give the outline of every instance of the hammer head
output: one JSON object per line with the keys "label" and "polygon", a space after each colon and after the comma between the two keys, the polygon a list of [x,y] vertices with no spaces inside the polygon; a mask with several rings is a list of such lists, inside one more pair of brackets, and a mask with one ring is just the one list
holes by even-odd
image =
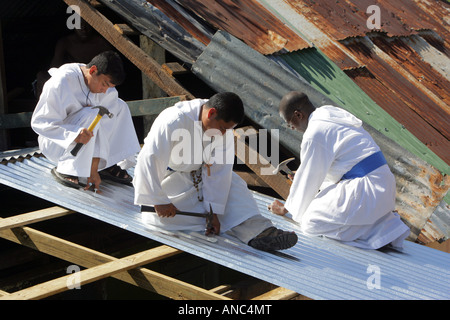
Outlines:
{"label": "hammer head", "polygon": [[210,209],[208,213],[207,214],[206,223],[207,221],[206,226],[206,230],[207,232],[213,229],[212,221],[213,217],[213,212],[211,204],[209,204]]}
{"label": "hammer head", "polygon": [[106,107],[100,106],[96,106],[92,107],[92,109],[97,108],[99,109],[98,114],[101,116],[106,115],[110,118],[114,117],[112,116],[114,115],[110,112],[109,111]]}
{"label": "hammer head", "polygon": [[289,175],[294,175],[292,171],[288,168],[287,164],[295,159],[296,158],[290,158],[286,160],[285,160],[280,163],[279,164],[273,172],[273,174],[277,174],[278,172],[282,171]]}

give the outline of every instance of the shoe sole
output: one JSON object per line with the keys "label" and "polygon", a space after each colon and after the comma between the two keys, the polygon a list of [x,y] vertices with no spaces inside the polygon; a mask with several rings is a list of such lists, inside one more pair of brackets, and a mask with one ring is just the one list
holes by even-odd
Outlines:
{"label": "shoe sole", "polygon": [[286,233],[276,236],[268,236],[253,240],[250,246],[251,246],[259,250],[266,251],[275,251],[288,249],[296,244],[298,240],[298,236],[292,232],[290,233]]}
{"label": "shoe sole", "polygon": [[63,185],[71,188],[78,189],[85,187],[85,185],[79,183],[79,184],[69,181],[61,174],[56,171],[56,167],[51,170],[51,172],[52,174],[56,180],[58,182]]}

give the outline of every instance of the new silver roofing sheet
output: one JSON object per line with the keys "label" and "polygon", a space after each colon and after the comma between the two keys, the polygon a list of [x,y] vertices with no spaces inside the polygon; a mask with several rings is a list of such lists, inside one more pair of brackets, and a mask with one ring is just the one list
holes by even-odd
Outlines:
{"label": "new silver roofing sheet", "polygon": [[[11,155],[0,166],[0,183],[34,195],[54,203],[184,251],[271,283],[294,291],[314,299],[450,299],[450,254],[407,241],[403,252],[368,250],[358,249],[323,237],[310,237],[301,233],[298,226],[287,219],[268,212],[267,205],[274,199],[258,193],[253,193],[262,215],[271,219],[276,226],[285,229],[295,230],[299,237],[299,242],[292,248],[276,253],[269,253],[256,250],[231,237],[222,235],[214,237],[215,243],[198,232],[171,232],[151,229],[141,221],[139,209],[133,202],[133,187],[107,182],[102,183],[102,194],[68,188],[55,181],[50,172],[54,165],[38,154],[14,161],[18,153]],[[132,169],[128,172],[133,175]]]}

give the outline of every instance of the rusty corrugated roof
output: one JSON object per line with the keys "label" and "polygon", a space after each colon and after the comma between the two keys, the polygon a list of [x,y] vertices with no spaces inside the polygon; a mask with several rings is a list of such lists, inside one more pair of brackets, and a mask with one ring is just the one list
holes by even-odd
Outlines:
{"label": "rusty corrugated roof", "polygon": [[[393,63],[388,59],[405,59],[409,58],[401,53],[394,58],[395,52],[389,50],[395,47],[388,47],[388,57],[384,57],[381,52],[375,52],[374,45],[368,38],[358,41],[351,39],[346,40],[346,47],[365,64],[368,71],[373,75],[376,82],[372,84],[371,89],[382,86],[380,91],[366,91],[376,102],[392,116],[406,127],[417,137],[448,164],[450,163],[450,130],[448,124],[450,117],[450,110],[447,104],[431,91],[425,92],[426,86],[421,83],[421,73],[425,79],[426,73],[420,71],[432,67],[426,63],[416,60],[413,75],[405,66],[410,63]],[[449,87],[450,83],[437,73],[429,76],[427,80],[436,81],[442,87]],[[448,93],[443,93],[444,98],[448,99]],[[385,96],[392,96],[389,103]],[[418,120],[417,116],[424,120]]]}
{"label": "rusty corrugated roof", "polygon": [[380,31],[387,33],[388,36],[407,36],[415,33],[419,30],[426,29],[434,30],[439,33],[449,33],[443,26],[446,22],[443,13],[447,10],[448,6],[441,1],[422,1],[400,0],[393,1],[383,0],[354,0],[338,1],[310,0],[289,0],[288,3],[298,12],[308,17],[308,19],[330,34],[334,38],[338,40],[342,40],[350,37],[363,36],[368,32],[373,31],[367,28],[367,19],[373,14],[372,12],[366,13],[367,8],[372,5],[376,5],[380,10],[380,18],[381,26]]}
{"label": "rusty corrugated roof", "polygon": [[[380,7],[382,26],[380,32],[374,33],[366,27],[366,21],[369,16],[366,12],[367,6],[375,4],[371,1],[359,0],[337,1],[313,0],[258,0],[273,11],[285,23],[291,24],[297,32],[310,40],[344,71],[375,101],[393,117],[408,129],[446,163],[450,165],[450,147],[448,123],[450,119],[449,97],[448,90],[450,86],[448,74],[437,69],[439,64],[432,60],[449,61],[448,44],[449,24],[446,13],[450,11],[450,5],[442,1],[399,1],[394,4],[384,0],[375,2]],[[419,54],[418,50],[426,51],[435,50],[442,55],[427,61]],[[412,47],[411,39],[422,41],[423,45]],[[298,19],[303,24],[297,24]]]}
{"label": "rusty corrugated roof", "polygon": [[411,132],[443,160],[448,163],[448,145],[449,141],[442,135],[436,133],[436,129],[424,120],[420,115],[415,112],[411,112],[408,106],[400,99],[396,93],[390,90],[371,73],[366,67],[358,69],[345,70],[345,72],[363,91],[367,93],[370,98],[390,114],[396,120],[404,126],[407,130]]}
{"label": "rusty corrugated roof", "polygon": [[[448,172],[449,152],[448,128],[445,126],[449,117],[446,88],[448,88],[448,79],[436,70],[437,65],[418,55],[418,48],[408,44],[405,39],[420,39],[430,48],[434,48],[448,60],[448,51],[446,41],[448,25],[443,16],[449,5],[436,0],[429,0],[427,4],[401,1],[397,7],[384,0],[376,2],[382,9],[382,19],[388,12],[390,21],[386,21],[376,40],[367,28],[365,8],[372,4],[367,1],[348,0],[344,3],[321,0],[310,1],[292,0],[255,0],[243,1],[221,0],[212,2],[204,0],[141,0],[150,2],[176,23],[183,25],[187,33],[198,39],[203,31],[194,26],[193,21],[201,21],[218,29],[224,30],[241,40],[251,48],[263,54],[275,52],[298,51],[293,54],[281,55],[292,57],[296,66],[301,67],[304,62],[303,55],[311,50],[302,50],[312,43],[364,90],[372,100],[360,96],[350,101],[357,107],[370,100],[370,105],[374,101],[427,146],[429,150],[414,139],[408,150],[430,162],[443,172]],[[322,69],[311,64],[302,76],[318,86],[329,98],[346,98],[334,67],[322,74]],[[265,69],[266,65],[258,65],[253,60],[247,66],[251,70]],[[222,64],[225,57],[218,53],[212,65]],[[401,66],[406,54],[414,55],[405,67]],[[332,21],[326,18],[334,11],[338,17]],[[244,94],[248,83],[238,89]],[[334,10],[332,6],[336,5],[343,10]],[[304,43],[293,45],[295,39]],[[403,38],[391,38],[392,34]],[[322,60],[318,54],[314,60]],[[272,79],[278,79],[277,75],[272,75]],[[395,43],[391,49],[388,43]],[[270,30],[274,31],[270,39]],[[238,73],[243,74],[242,68]]]}
{"label": "rusty corrugated roof", "polygon": [[403,37],[390,38],[382,36],[375,36],[370,38],[376,46],[382,50],[398,63],[416,79],[423,84],[426,88],[432,92],[445,104],[450,105],[450,82],[439,73],[429,64],[423,61],[423,58],[410,46],[405,42]]}
{"label": "rusty corrugated roof", "polygon": [[[319,0],[236,1],[228,0],[209,1],[205,0],[187,0],[173,1],[147,0],[183,27],[193,36],[207,45],[211,41],[184,16],[180,12],[181,8],[191,14],[190,19],[201,19],[215,28],[224,30],[238,38],[255,50],[265,55],[285,49],[290,52],[310,47],[307,42],[311,41],[354,80],[369,96],[449,165],[450,161],[450,132],[447,124],[450,114],[448,106],[450,82],[421,57],[404,39],[414,35],[420,37],[434,47],[446,53],[447,47],[448,24],[444,13],[449,10],[449,5],[435,0],[426,2],[418,1],[402,0],[393,4],[385,0],[377,1],[381,14],[381,28],[379,33],[371,33],[366,24],[369,14],[365,10],[374,2],[367,0],[331,1]],[[283,16],[289,15],[291,20],[302,18],[296,29],[267,11],[268,4],[274,6],[282,4],[291,10],[282,11]],[[307,28],[306,23],[314,25],[319,31],[311,30],[311,25]],[[422,30],[430,30],[429,34]],[[371,74],[369,78],[364,75]]]}
{"label": "rusty corrugated roof", "polygon": [[[224,30],[243,40],[247,45],[264,54],[271,54],[279,51],[283,49],[290,51],[294,51],[305,48],[310,47],[309,43],[303,39],[285,25],[281,24],[277,18],[256,1],[250,0],[219,0],[215,1],[205,0],[179,0],[178,3],[182,5],[218,29]],[[171,1],[147,0],[152,4],[158,8],[181,25],[186,26],[188,31],[197,37],[201,37],[198,29],[192,27],[184,17],[180,17],[178,10],[171,5]]]}

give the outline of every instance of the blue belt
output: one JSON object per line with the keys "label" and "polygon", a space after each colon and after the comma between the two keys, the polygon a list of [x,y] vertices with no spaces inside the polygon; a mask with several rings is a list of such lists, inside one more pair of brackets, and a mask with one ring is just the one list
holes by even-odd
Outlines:
{"label": "blue belt", "polygon": [[362,160],[358,163],[349,171],[343,175],[342,180],[347,179],[351,179],[365,176],[369,173],[387,163],[386,159],[381,151],[379,151],[369,156]]}

